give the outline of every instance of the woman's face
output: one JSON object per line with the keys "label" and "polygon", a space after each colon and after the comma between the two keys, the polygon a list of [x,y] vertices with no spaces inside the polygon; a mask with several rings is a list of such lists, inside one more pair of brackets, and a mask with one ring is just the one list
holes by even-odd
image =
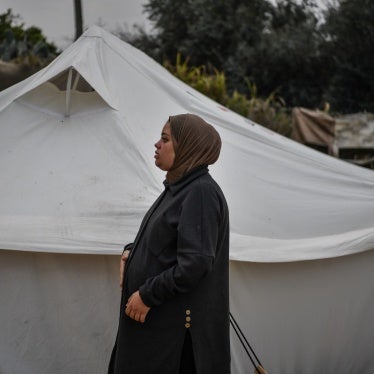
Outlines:
{"label": "woman's face", "polygon": [[154,157],[155,159],[155,165],[161,169],[161,170],[166,171],[170,170],[174,163],[175,155],[174,148],[171,135],[171,131],[169,122],[166,122],[162,130],[161,137],[155,144],[156,149]]}

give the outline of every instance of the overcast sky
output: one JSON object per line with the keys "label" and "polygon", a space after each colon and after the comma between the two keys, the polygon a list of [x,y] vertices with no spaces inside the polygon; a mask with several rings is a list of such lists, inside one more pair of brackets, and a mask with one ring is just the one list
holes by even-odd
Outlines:
{"label": "overcast sky", "polygon": [[[48,41],[53,42],[62,50],[72,43],[75,34],[74,23],[74,0],[0,0],[0,14],[4,13],[7,9],[11,8],[14,14],[19,14],[26,27],[35,26],[41,28]],[[123,29],[126,27],[130,28],[136,23],[144,27],[149,31],[150,25],[146,17],[142,12],[142,6],[147,0],[82,0],[83,12],[83,20],[85,29],[95,24],[101,26],[108,31],[112,32],[119,28]]]}
{"label": "overcast sky", "polygon": [[[69,46],[73,41],[75,33],[74,16],[74,0],[0,0],[0,14],[4,13],[8,8],[12,9],[14,14],[19,14],[26,27],[35,26],[41,28],[48,41],[53,42],[62,50]],[[151,26],[144,13],[142,5],[148,0],[82,0],[83,12],[83,20],[85,29],[95,24],[100,26],[110,32],[116,31],[118,28],[122,29],[129,28],[130,30],[135,23],[143,27],[149,31]],[[318,0],[321,7],[331,0]],[[269,0],[273,2],[276,0]]]}

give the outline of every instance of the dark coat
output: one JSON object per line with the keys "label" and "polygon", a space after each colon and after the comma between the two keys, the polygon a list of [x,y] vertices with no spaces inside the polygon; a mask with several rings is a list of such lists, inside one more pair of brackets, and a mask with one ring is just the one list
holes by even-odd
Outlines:
{"label": "dark coat", "polygon": [[[209,174],[207,167],[200,167],[187,174],[174,184],[169,185],[165,183],[165,190],[156,201],[145,216],[133,245],[126,265],[119,324],[116,346],[113,351],[110,372],[117,374],[178,374],[179,363],[186,332],[191,335],[197,374],[226,374],[230,371],[228,272],[229,254],[229,218],[227,205],[222,191]],[[139,289],[144,304],[151,307],[144,324],[139,323],[126,316],[124,312],[126,302],[131,294]]]}

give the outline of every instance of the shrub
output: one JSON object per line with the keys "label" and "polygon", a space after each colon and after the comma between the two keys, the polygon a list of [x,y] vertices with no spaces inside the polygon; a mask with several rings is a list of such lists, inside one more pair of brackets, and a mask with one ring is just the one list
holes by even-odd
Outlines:
{"label": "shrub", "polygon": [[182,60],[181,56],[178,52],[175,65],[167,61],[163,65],[178,78],[200,92],[237,113],[252,120],[257,123],[290,138],[292,130],[291,116],[285,105],[284,101],[277,95],[275,91],[269,95],[265,100],[257,96],[257,87],[249,81],[247,81],[250,93],[250,97],[235,90],[230,94],[227,89],[225,72],[221,72],[214,68],[209,69],[204,65],[197,67],[191,67],[188,65],[189,59]]}
{"label": "shrub", "polygon": [[45,61],[53,59],[57,54],[57,49],[55,45],[47,42],[40,29],[33,26],[25,29],[23,24],[18,22],[19,16],[13,14],[10,8],[4,13],[0,15],[0,58],[4,61],[8,61],[27,62],[32,65],[41,64]]}

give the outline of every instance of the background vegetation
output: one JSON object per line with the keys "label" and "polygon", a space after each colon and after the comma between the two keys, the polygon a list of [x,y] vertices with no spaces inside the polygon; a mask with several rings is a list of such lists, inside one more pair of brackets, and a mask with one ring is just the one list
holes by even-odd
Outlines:
{"label": "background vegetation", "polygon": [[[374,46],[374,0],[330,0],[323,11],[317,5],[315,0],[279,0],[270,2],[266,0],[148,0],[144,8],[154,27],[150,34],[139,27],[133,32],[117,31],[119,36],[142,50],[162,64],[178,77],[206,95],[235,111],[287,136],[291,133],[290,107],[301,106],[314,109],[329,107],[333,113],[351,113],[361,111],[374,111],[374,65],[372,61]],[[53,44],[48,42],[40,29],[36,27],[26,29],[16,16],[9,10],[0,16],[0,61],[14,61],[42,66],[60,53]],[[80,35],[82,28],[81,0],[75,0],[76,36]]]}
{"label": "background vegetation", "polygon": [[284,102],[275,92],[271,93],[265,100],[257,96],[257,87],[248,80],[247,84],[250,92],[249,96],[239,92],[235,88],[232,92],[227,89],[225,73],[214,69],[214,73],[208,73],[205,64],[198,67],[190,67],[188,64],[188,59],[182,61],[180,52],[178,53],[175,64],[165,61],[163,65],[177,77],[202,93],[232,110],[264,126],[285,136],[291,136],[292,130],[292,119],[288,109],[285,107]]}
{"label": "background vegetation", "polygon": [[214,76],[219,72],[224,74],[228,95],[244,95],[251,100],[252,87],[256,86],[256,94],[268,101],[276,94],[288,107],[301,106],[312,108],[323,108],[326,102],[330,103],[332,111],[343,113],[362,111],[374,111],[374,65],[371,60],[374,46],[374,4],[373,0],[331,0],[323,12],[314,1],[279,0],[274,4],[264,0],[149,0],[144,9],[155,28],[149,35],[141,27],[133,34],[120,31],[120,36],[162,63],[168,62],[169,69],[176,60],[178,54],[193,67],[199,67],[201,73]]}
{"label": "background vegetation", "polygon": [[41,64],[46,60],[52,60],[57,54],[57,47],[52,43],[47,42],[46,38],[42,33],[41,29],[34,27],[25,28],[23,23],[19,22],[19,16],[13,14],[10,8],[8,11],[0,15],[0,60],[7,62],[12,61],[25,62],[25,60],[30,64]]}

